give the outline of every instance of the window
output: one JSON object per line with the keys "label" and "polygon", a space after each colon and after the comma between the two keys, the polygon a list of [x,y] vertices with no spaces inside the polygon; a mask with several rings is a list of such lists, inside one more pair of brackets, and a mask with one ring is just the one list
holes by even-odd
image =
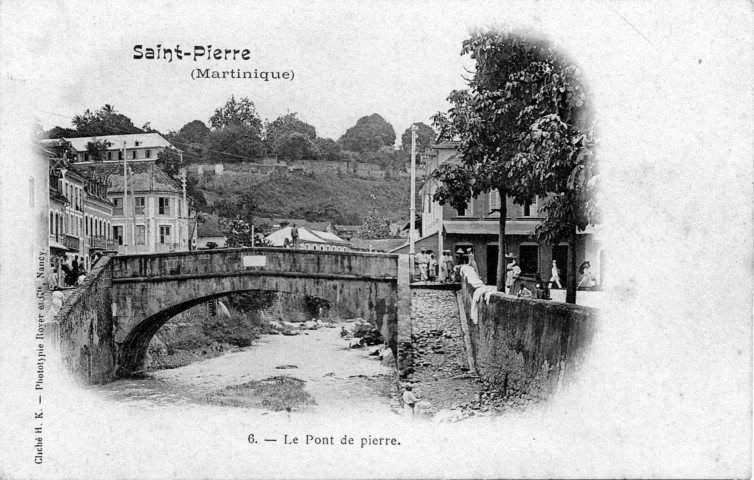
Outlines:
{"label": "window", "polygon": [[473,216],[474,204],[473,198],[470,198],[467,203],[467,205],[465,209],[456,209],[457,211],[457,216],[466,217]]}
{"label": "window", "polygon": [[489,216],[499,216],[500,214],[501,203],[500,194],[498,190],[494,190],[488,194],[489,204]]}
{"label": "window", "polygon": [[536,217],[538,210],[538,202],[535,197],[534,202],[522,206],[522,217]]}
{"label": "window", "polygon": [[161,215],[170,215],[170,199],[165,197],[159,197],[158,200],[158,206],[159,204],[158,213]]}
{"label": "window", "polygon": [[109,161],[112,160],[112,152],[107,152],[107,158]]}
{"label": "window", "polygon": [[519,250],[519,265],[523,274],[535,275],[538,271],[538,259],[539,249],[538,245],[520,245]]}
{"label": "window", "polygon": [[137,150],[133,150],[132,153],[132,159],[137,159]]}
{"label": "window", "polygon": [[49,229],[50,234],[53,234],[54,232],[54,213],[52,212],[50,212],[50,216]]}
{"label": "window", "polygon": [[114,205],[113,214],[114,215],[122,215],[124,214],[123,209],[123,198],[113,198],[112,200]]}
{"label": "window", "polygon": [[122,151],[118,151],[118,160],[123,160],[123,151],[121,150]]}
{"label": "window", "polygon": [[123,245],[123,226],[114,226],[113,229],[113,237],[117,245]]}
{"label": "window", "polygon": [[160,243],[163,244],[167,244],[171,243],[171,227],[168,225],[161,225],[160,227],[159,225],[160,237]]}
{"label": "window", "polygon": [[89,155],[90,154],[86,153],[84,155],[84,160],[85,162],[89,161]]}
{"label": "window", "polygon": [[147,149],[146,151],[145,149],[145,158],[151,158],[151,150]]}
{"label": "window", "polygon": [[145,212],[145,197],[135,197],[135,213],[138,214],[142,214],[142,216]]}
{"label": "window", "polygon": [[146,241],[146,230],[144,225],[137,225],[136,228],[136,244],[139,245],[144,245],[146,244],[145,239]]}

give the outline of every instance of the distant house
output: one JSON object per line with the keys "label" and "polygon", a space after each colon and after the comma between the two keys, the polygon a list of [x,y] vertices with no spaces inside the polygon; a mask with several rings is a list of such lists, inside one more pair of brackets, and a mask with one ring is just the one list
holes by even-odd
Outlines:
{"label": "distant house", "polygon": [[[350,243],[342,239],[333,233],[310,229],[302,226],[296,226],[299,234],[299,248],[311,250],[330,251],[352,251]],[[292,240],[291,234],[292,226],[287,226],[269,234],[266,238],[272,246],[281,247],[289,246]]]}
{"label": "distant house", "polygon": [[227,240],[227,238],[222,230],[216,217],[205,214],[198,214],[196,221],[196,228],[197,234],[196,239],[196,245],[197,249],[209,249],[208,244],[213,243],[218,247],[225,247]]}
{"label": "distant house", "polygon": [[160,152],[166,148],[170,148],[171,144],[158,133],[145,133],[141,134],[108,135],[93,137],[63,138],[71,145],[71,154],[75,156],[74,162],[89,162],[96,159],[90,158],[87,147],[90,142],[97,141],[105,142],[109,144],[101,161],[122,161],[125,153],[126,160],[155,160]]}

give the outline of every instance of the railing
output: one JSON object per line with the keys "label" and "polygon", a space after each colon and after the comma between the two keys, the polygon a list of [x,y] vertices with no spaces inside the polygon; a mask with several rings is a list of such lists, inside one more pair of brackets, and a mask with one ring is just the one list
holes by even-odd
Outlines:
{"label": "railing", "polygon": [[90,248],[94,248],[106,250],[111,250],[115,248],[114,240],[108,238],[104,236],[93,236],[89,238],[89,244]]}
{"label": "railing", "polygon": [[135,206],[135,214],[139,215],[143,215],[145,212],[145,206],[141,205],[143,206]]}
{"label": "railing", "polygon": [[79,239],[80,238],[68,235],[63,236],[63,245],[67,248],[73,251],[78,252],[80,248]]}

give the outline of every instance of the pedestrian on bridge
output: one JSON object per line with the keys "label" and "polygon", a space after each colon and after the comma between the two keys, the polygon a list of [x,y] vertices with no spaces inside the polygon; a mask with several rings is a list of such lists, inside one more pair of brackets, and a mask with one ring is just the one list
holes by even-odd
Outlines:
{"label": "pedestrian on bridge", "polygon": [[298,229],[295,223],[292,225],[291,232],[291,238],[292,248],[298,248],[299,244],[299,234]]}

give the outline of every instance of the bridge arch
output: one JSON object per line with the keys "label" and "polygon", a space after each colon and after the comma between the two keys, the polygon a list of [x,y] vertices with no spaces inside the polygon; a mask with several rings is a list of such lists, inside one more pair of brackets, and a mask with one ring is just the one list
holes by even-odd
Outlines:
{"label": "bridge arch", "polygon": [[170,318],[195,305],[234,293],[249,291],[271,291],[319,297],[366,320],[379,329],[396,356],[399,342],[399,320],[409,322],[408,287],[408,262],[405,257],[347,252],[315,252],[297,249],[255,248],[251,249],[229,249],[154,255],[115,256],[112,260],[112,291],[115,332],[113,336],[118,347],[116,375],[125,375],[141,369],[152,337]]}

